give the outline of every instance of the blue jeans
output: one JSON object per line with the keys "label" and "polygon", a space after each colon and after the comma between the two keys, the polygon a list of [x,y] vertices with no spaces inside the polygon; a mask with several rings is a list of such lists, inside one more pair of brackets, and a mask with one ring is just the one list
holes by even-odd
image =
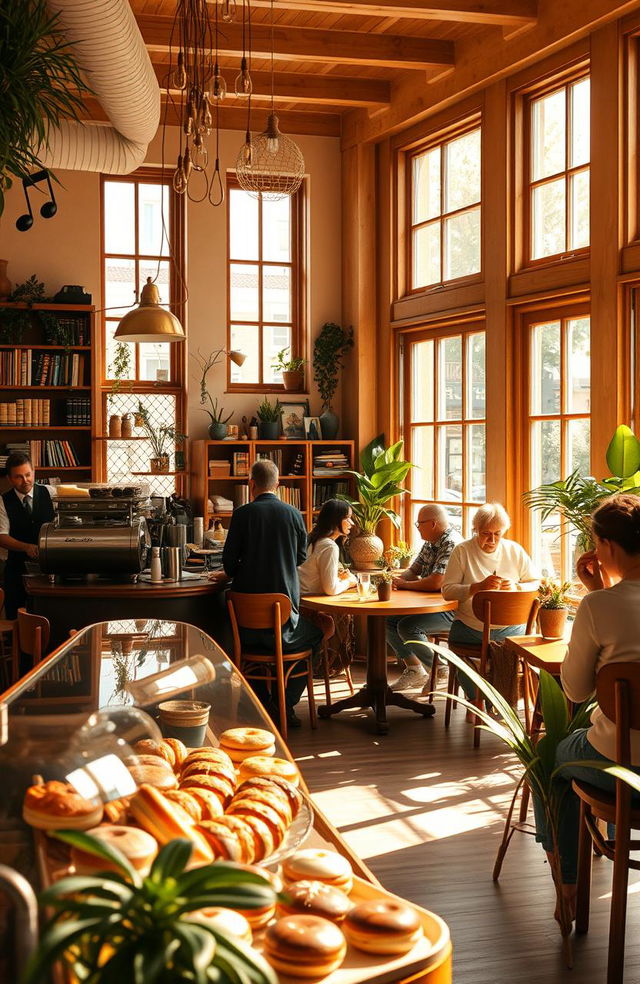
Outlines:
{"label": "blue jeans", "polygon": [[417,640],[426,644],[428,637],[440,633],[449,632],[454,616],[453,612],[446,612],[404,616],[396,616],[388,617],[386,621],[386,636],[387,642],[394,651],[399,660],[406,663],[408,657],[416,657],[420,660],[429,668],[433,662],[433,651],[426,645],[410,645]]}
{"label": "blue jeans", "polygon": [[[615,792],[616,779],[597,769],[578,765],[567,765],[555,779],[556,789],[560,803],[557,832],[563,883],[570,884],[576,883],[580,806],[579,798],[572,788],[571,779],[579,779],[610,793]],[[558,744],[556,751],[556,766],[576,762],[580,760],[610,762],[607,758],[599,753],[588,741],[586,728],[570,734]],[[553,843],[542,802],[534,795],[533,800],[536,828],[536,839],[550,853],[553,849]],[[636,806],[640,799],[640,795],[632,791],[632,800]],[[635,768],[634,772],[640,774],[640,768]]]}
{"label": "blue jeans", "polygon": [[[464,645],[475,645],[480,646],[482,641],[482,631],[470,627],[457,618],[453,623],[449,635],[449,642]],[[491,630],[491,640],[503,640],[506,636],[523,634],[526,627],[522,625],[513,625]],[[462,671],[458,671],[458,680],[468,700],[473,702],[476,698],[476,688],[467,675]]]}

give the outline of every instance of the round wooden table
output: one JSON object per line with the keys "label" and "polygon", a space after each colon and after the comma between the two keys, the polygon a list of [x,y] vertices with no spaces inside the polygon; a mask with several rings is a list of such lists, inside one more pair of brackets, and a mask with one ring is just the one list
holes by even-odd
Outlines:
{"label": "round wooden table", "polygon": [[406,590],[394,590],[390,602],[380,602],[374,593],[365,601],[359,601],[356,591],[348,591],[336,596],[304,596],[300,603],[310,609],[329,613],[343,612],[355,615],[366,615],[368,647],[367,660],[367,678],[365,686],[355,694],[329,706],[323,705],[318,708],[318,714],[325,719],[345,709],[356,707],[371,707],[375,715],[377,731],[385,734],[388,730],[386,705],[400,706],[428,717],[435,713],[435,705],[407,698],[403,693],[392,691],[387,682],[386,618],[390,616],[403,616],[444,612],[457,609],[457,602],[445,600],[440,593],[429,593]]}

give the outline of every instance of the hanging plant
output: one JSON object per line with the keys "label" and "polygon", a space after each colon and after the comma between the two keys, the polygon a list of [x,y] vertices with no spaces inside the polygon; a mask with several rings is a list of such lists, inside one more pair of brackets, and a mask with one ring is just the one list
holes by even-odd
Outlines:
{"label": "hanging plant", "polygon": [[343,366],[343,358],[354,343],[353,328],[344,329],[336,323],[325,323],[322,328],[314,343],[313,360],[314,380],[318,388],[322,402],[322,409],[330,410],[338,384],[339,374]]}

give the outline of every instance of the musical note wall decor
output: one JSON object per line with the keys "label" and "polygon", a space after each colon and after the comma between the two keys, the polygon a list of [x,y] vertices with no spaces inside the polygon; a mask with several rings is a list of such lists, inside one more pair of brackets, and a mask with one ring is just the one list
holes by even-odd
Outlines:
{"label": "musical note wall decor", "polygon": [[[29,188],[35,187],[41,182],[46,181],[50,200],[44,203],[40,209],[40,215],[46,219],[52,218],[57,213],[57,207],[49,173],[45,168],[22,179],[23,189],[27,205],[28,212],[20,216],[16,222],[16,228],[22,232],[28,231],[32,226],[34,221],[32,208],[29,196]],[[37,191],[41,190],[36,188]]]}

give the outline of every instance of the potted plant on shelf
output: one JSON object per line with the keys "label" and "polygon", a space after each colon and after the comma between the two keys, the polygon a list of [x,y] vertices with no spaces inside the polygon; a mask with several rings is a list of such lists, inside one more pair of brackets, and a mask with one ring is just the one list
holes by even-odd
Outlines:
{"label": "potted plant on shelf", "polygon": [[393,581],[393,574],[391,570],[385,568],[376,575],[378,597],[379,601],[387,601],[391,600]]}
{"label": "potted plant on shelf", "polygon": [[273,404],[264,396],[256,411],[259,422],[259,436],[261,440],[276,440],[280,437],[280,432],[282,412],[282,407],[278,399]]}
{"label": "potted plant on shelf", "polygon": [[385,450],[384,435],[379,435],[362,451],[361,460],[362,472],[348,471],[355,479],[358,495],[355,500],[345,495],[338,496],[350,503],[358,531],[355,536],[351,536],[348,543],[348,549],[355,568],[359,570],[375,570],[384,549],[384,542],[375,534],[379,523],[386,516],[397,529],[400,525],[400,517],[387,505],[397,496],[405,494],[406,490],[401,485],[413,465],[401,459],[404,441],[400,441]]}
{"label": "potted plant on shelf", "polygon": [[201,372],[200,385],[200,403],[202,408],[209,416],[211,422],[208,429],[211,440],[223,440],[227,435],[228,430],[227,425],[233,414],[231,413],[225,417],[223,407],[218,408],[218,398],[213,400],[207,386],[207,376],[210,370],[219,362],[224,351],[223,349],[212,352],[206,356],[199,352],[192,354],[199,364]]}
{"label": "potted plant on shelf", "polygon": [[332,403],[338,384],[343,358],[354,343],[353,328],[344,329],[337,324],[328,322],[324,324],[314,343],[313,360],[314,380],[318,388],[322,402],[322,412],[320,418],[323,437],[328,440],[337,437],[339,426],[339,418],[332,410]]}
{"label": "potted plant on shelf", "polygon": [[239,942],[203,916],[199,910],[215,907],[257,908],[273,905],[276,892],[264,876],[221,861],[186,871],[192,851],[191,842],[179,838],[162,847],[145,878],[119,851],[86,833],[60,830],[53,836],[102,859],[110,869],[95,875],[65,877],[40,894],[41,905],[53,913],[29,962],[23,984],[37,984],[62,967],[75,979],[110,984],[136,980],[157,984],[173,982],[246,981],[255,984],[277,984],[276,974],[258,952]]}
{"label": "potted plant on shelf", "polygon": [[307,360],[300,358],[295,358],[285,359],[285,354],[290,351],[290,347],[288,346],[278,352],[275,360],[271,365],[272,369],[282,374],[284,389],[288,391],[298,391],[303,388],[304,380],[304,368]]}
{"label": "potted plant on shelf", "polygon": [[153,455],[149,462],[149,469],[152,474],[165,474],[169,472],[170,458],[171,451],[186,440],[186,435],[182,434],[172,425],[160,425],[156,426],[151,422],[147,409],[140,402],[136,412],[143,422],[142,426],[146,436],[151,445]]}
{"label": "potted plant on shelf", "polygon": [[572,585],[569,581],[561,583],[553,579],[543,578],[540,583],[538,590],[538,596],[540,603],[538,618],[541,633],[544,638],[551,639],[559,639],[563,638],[568,614],[567,597]]}

